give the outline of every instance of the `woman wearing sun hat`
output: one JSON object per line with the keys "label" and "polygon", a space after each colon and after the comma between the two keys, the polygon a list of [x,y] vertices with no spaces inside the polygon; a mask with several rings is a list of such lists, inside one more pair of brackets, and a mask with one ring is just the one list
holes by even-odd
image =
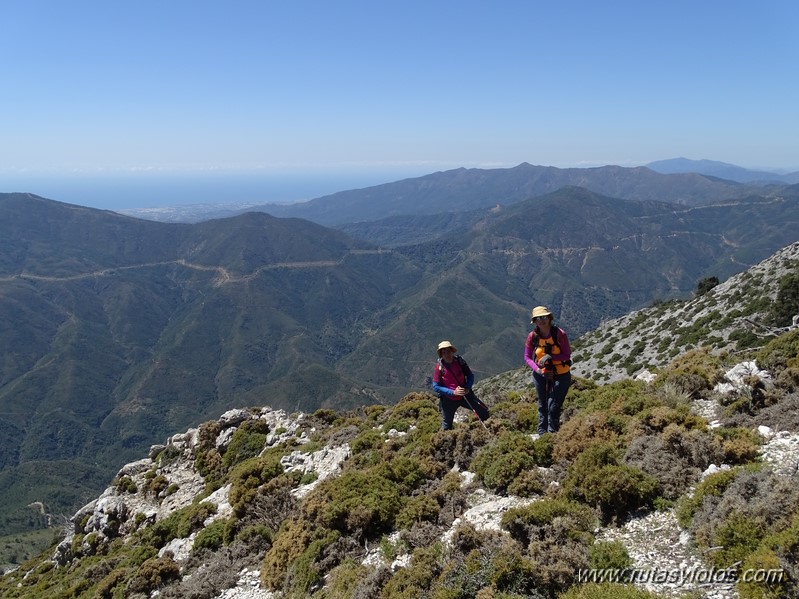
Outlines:
{"label": "woman wearing sun hat", "polygon": [[538,425],[538,433],[543,434],[547,432],[553,433],[559,430],[561,409],[571,382],[571,349],[566,332],[552,323],[553,315],[549,309],[544,306],[537,306],[532,310],[531,323],[536,327],[527,337],[525,347],[525,361],[532,370],[532,378],[537,391],[539,420]]}
{"label": "woman wearing sun hat", "polygon": [[432,385],[439,397],[439,406],[442,417],[442,430],[452,429],[454,416],[458,408],[462,407],[472,410],[481,421],[485,421],[489,416],[488,408],[477,397],[472,391],[472,386],[474,382],[474,375],[466,362],[457,352],[457,348],[449,341],[444,340],[438,344],[438,358],[432,378]]}

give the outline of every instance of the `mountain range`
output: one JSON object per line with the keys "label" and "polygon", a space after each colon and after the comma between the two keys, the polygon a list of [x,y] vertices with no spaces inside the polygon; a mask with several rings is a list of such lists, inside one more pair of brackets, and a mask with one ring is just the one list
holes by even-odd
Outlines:
{"label": "mountain range", "polygon": [[[431,215],[490,208],[497,205],[507,205],[556,191],[565,186],[580,186],[599,194],[622,199],[663,201],[693,206],[743,197],[751,193],[763,194],[768,181],[780,185],[799,183],[799,172],[764,179],[761,173],[713,161],[689,161],[684,158],[655,162],[648,167],[625,168],[613,165],[593,168],[560,168],[522,163],[513,168],[477,169],[460,168],[364,188],[343,191],[304,202],[289,204],[259,204],[254,202],[244,207],[217,205],[197,205],[125,210],[125,214],[155,220],[174,222],[194,222],[211,218],[229,217],[247,211],[264,211],[274,215],[300,217],[328,226],[379,220],[397,216]],[[729,179],[719,178],[722,172],[730,175]]]}
{"label": "mountain range", "polygon": [[[573,186],[500,204],[530,167],[539,180],[545,175],[529,165],[501,172],[452,171],[404,183],[408,190],[435,188],[421,199],[404,202],[404,208],[446,206],[450,212],[395,217],[333,229],[305,219],[255,212],[195,223],[162,223],[65,204],[28,194],[0,194],[0,503],[8,507],[4,532],[25,529],[24,506],[39,500],[61,513],[92,495],[120,465],[166,435],[211,418],[231,407],[261,404],[294,411],[393,402],[411,390],[425,389],[438,340],[453,339],[481,379],[519,366],[532,305],[548,304],[573,338],[651,302],[690,295],[702,277],[728,278],[796,240],[799,192],[796,186],[744,186],[697,176],[659,175],[646,169],[591,169],[582,176],[647,198],[624,199]],[[355,195],[351,215],[374,203],[376,215],[397,210],[396,195]],[[497,192],[475,191],[471,201],[452,202],[482,176],[497,185]],[[648,190],[646,181],[656,181],[661,192]],[[665,193],[672,201],[651,199]]]}

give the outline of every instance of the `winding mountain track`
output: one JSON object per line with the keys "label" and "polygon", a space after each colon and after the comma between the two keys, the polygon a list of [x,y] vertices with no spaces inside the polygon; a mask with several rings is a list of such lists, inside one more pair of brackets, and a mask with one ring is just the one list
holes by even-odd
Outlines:
{"label": "winding mountain track", "polygon": [[121,271],[176,265],[191,269],[216,273],[216,285],[251,281],[264,271],[283,269],[329,268],[341,265],[349,255],[360,255],[390,253],[390,250],[350,250],[337,260],[305,261],[282,262],[261,266],[251,273],[243,275],[234,274],[224,267],[191,263],[184,259],[168,261],[144,263],[140,264],[101,269],[90,272],[59,277],[24,273],[7,276],[0,276],[0,282],[9,282],[17,280],[30,280],[54,282],[63,282],[111,276]]}

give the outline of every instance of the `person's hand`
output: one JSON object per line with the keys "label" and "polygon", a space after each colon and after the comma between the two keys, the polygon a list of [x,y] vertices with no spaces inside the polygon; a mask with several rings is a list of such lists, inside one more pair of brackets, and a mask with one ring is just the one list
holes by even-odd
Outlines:
{"label": "person's hand", "polygon": [[544,369],[547,367],[547,363],[551,361],[552,357],[548,354],[543,355],[538,362],[538,364],[539,368]]}
{"label": "person's hand", "polygon": [[457,396],[464,396],[466,395],[468,391],[464,388],[460,386],[458,386],[454,391],[454,395]]}

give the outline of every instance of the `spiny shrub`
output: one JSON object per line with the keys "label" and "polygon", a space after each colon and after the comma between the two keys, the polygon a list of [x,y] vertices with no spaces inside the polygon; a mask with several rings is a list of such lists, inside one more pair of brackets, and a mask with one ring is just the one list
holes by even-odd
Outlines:
{"label": "spiny shrub", "polygon": [[796,582],[799,578],[799,509],[795,509],[788,524],[784,529],[773,531],[765,537],[758,548],[744,559],[741,569],[745,571],[756,571],[770,573],[770,577],[762,576],[758,579],[750,581],[740,580],[738,586],[741,599],[768,599],[774,597],[791,597],[790,592],[796,592]]}
{"label": "spiny shrub", "polygon": [[619,541],[604,541],[594,543],[589,549],[589,557],[591,567],[597,569],[621,569],[629,567],[633,563],[623,543]]}
{"label": "spiny shrub", "polygon": [[534,457],[534,445],[532,439],[527,435],[514,431],[507,431],[500,434],[496,439],[477,454],[472,464],[472,468],[488,487],[504,492],[514,481],[519,475],[535,466]]}
{"label": "spiny shrub", "polygon": [[435,597],[474,597],[478,599],[543,599],[547,596],[538,590],[539,574],[536,570],[536,565],[529,557],[520,554],[516,548],[506,542],[494,550],[473,549],[462,559],[450,560],[444,567],[440,576],[434,585]]}
{"label": "spiny shrub", "polygon": [[118,493],[122,494],[126,493],[131,494],[135,494],[138,490],[136,485],[130,476],[123,476],[115,481],[115,486]]}
{"label": "spiny shrub", "polygon": [[348,557],[332,570],[327,578],[326,591],[324,596],[332,599],[352,597],[362,580],[367,576],[369,569],[355,560]]}
{"label": "spiny shrub", "polygon": [[618,445],[621,441],[619,428],[607,413],[600,412],[582,412],[563,424],[554,441],[552,456],[553,462],[571,462],[579,455],[593,446],[600,444],[605,445]]}
{"label": "spiny shrub", "polygon": [[268,425],[265,421],[258,419],[245,420],[237,429],[236,429],[224,454],[223,461],[223,465],[227,469],[248,459],[257,456],[264,449],[266,442],[266,436],[269,431]]}
{"label": "spiny shrub", "polygon": [[691,350],[675,358],[661,373],[655,381],[656,387],[669,383],[681,392],[693,397],[697,397],[704,391],[710,389],[723,378],[723,370],[720,358],[710,352],[710,348],[703,347]]}
{"label": "spiny shrub", "polygon": [[418,548],[413,552],[410,565],[397,571],[388,581],[383,588],[380,594],[380,599],[410,599],[427,596],[432,583],[442,570],[439,561],[442,550],[441,544],[437,543],[429,547]]}
{"label": "spiny shrub", "polygon": [[234,467],[229,476],[231,487],[229,495],[229,501],[235,512],[240,515],[246,512],[248,504],[253,500],[257,493],[257,488],[285,472],[280,461],[280,453],[272,452],[260,457],[250,459]]}
{"label": "spiny shrub", "polygon": [[410,528],[413,524],[426,521],[429,522],[436,522],[440,511],[440,507],[438,503],[434,498],[427,495],[419,495],[410,499],[401,510],[396,518],[395,525],[399,528]]}
{"label": "spiny shrub", "polygon": [[523,394],[516,392],[508,393],[505,399],[492,406],[492,419],[498,422],[502,422],[506,428],[532,434],[536,432],[538,423],[537,400],[529,390]]}
{"label": "spiny shrub", "polygon": [[795,368],[799,368],[799,328],[795,330],[785,333],[770,341],[756,353],[756,362],[762,368],[772,372],[777,372],[790,367]]}
{"label": "spiny shrub", "polygon": [[508,510],[500,523],[525,550],[525,556],[529,558],[534,573],[535,587],[548,596],[553,596],[573,583],[578,572],[589,566],[588,548],[593,541],[592,532],[596,525],[596,514],[589,507],[569,500],[556,498],[537,501],[525,507]]}
{"label": "spiny shrub", "polygon": [[191,505],[171,513],[168,517],[155,523],[151,526],[137,531],[136,535],[140,542],[159,549],[171,540],[187,538],[191,533],[201,529],[205,521],[216,512],[216,505],[208,502],[203,502]]}
{"label": "spiny shrub", "polygon": [[718,500],[737,475],[738,471],[733,469],[728,469],[710,474],[701,481],[697,486],[692,495],[683,497],[678,501],[676,509],[676,515],[680,524],[683,528],[687,528],[691,523],[696,512],[703,504],[707,498],[715,498]]}
{"label": "spiny shrub", "polygon": [[225,530],[228,525],[227,521],[220,519],[203,528],[196,536],[193,546],[193,550],[204,549],[216,550],[223,546],[224,542],[224,536]]}
{"label": "spiny shrub", "polygon": [[134,593],[141,593],[148,594],[152,591],[157,589],[168,582],[179,578],[180,572],[179,566],[170,558],[165,556],[148,560],[141,565],[134,576],[129,580],[126,586],[126,595]]}
{"label": "spiny shrub", "polygon": [[266,554],[262,563],[260,576],[263,584],[267,589],[275,591],[281,588],[289,568],[299,556],[303,554],[313,541],[325,538],[330,531],[319,527],[305,518],[293,518],[283,522],[275,538],[272,546]]}
{"label": "spiny shrub", "polygon": [[445,466],[448,471],[456,462],[460,469],[472,469],[472,461],[478,451],[490,442],[490,437],[482,427],[458,427],[454,430],[437,431],[431,436],[421,440],[417,445],[418,453],[429,456],[436,463],[440,465],[434,469],[430,463],[431,476],[444,475],[441,466]]}
{"label": "spiny shrub", "polygon": [[610,444],[594,445],[585,451],[569,466],[563,487],[564,494],[593,506],[597,506],[600,511],[603,523],[624,520],[629,513],[641,508],[650,507],[658,495],[659,486],[656,479],[637,468],[619,464],[618,450]]}
{"label": "spiny shrub", "polygon": [[360,537],[373,537],[391,529],[394,519],[402,506],[401,497],[396,483],[373,471],[350,470],[333,479],[328,479],[319,484],[306,499],[302,509],[306,517],[317,525]]}
{"label": "spiny shrub", "polygon": [[552,527],[556,525],[566,528],[571,536],[580,537],[594,530],[597,520],[595,512],[589,507],[569,499],[557,498],[545,498],[523,507],[511,508],[502,515],[500,526],[508,531],[515,540],[525,547],[533,540],[542,540],[548,535],[552,535]]}
{"label": "spiny shrub", "polygon": [[288,567],[284,589],[284,593],[289,597],[308,597],[323,584],[323,578],[328,569],[336,565],[339,560],[337,556],[330,555],[335,551],[335,542],[340,536],[339,532],[327,530],[324,534],[318,533],[299,556]]}
{"label": "spiny shrub", "polygon": [[757,433],[749,429],[741,427],[722,427],[713,429],[713,433],[722,439],[722,449],[724,453],[724,462],[732,465],[744,464],[755,460],[759,456],[762,439]]}
{"label": "spiny shrub", "polygon": [[720,463],[724,456],[718,438],[707,432],[696,430],[687,430],[677,424],[670,424],[659,434],[649,434],[637,437],[629,444],[622,463],[638,468],[657,479],[662,496],[668,500],[675,500],[680,497],[708,466],[713,463]]}
{"label": "spiny shrub", "polygon": [[387,431],[393,428],[402,431],[406,431],[413,425],[425,432],[432,433],[440,428],[440,417],[433,395],[421,393],[412,393],[405,396],[389,411],[389,415],[383,423],[383,430]]}
{"label": "spiny shrub", "polygon": [[631,427],[643,430],[649,433],[654,432],[660,432],[670,425],[677,425],[687,430],[696,429],[702,429],[706,428],[707,423],[705,419],[693,413],[688,405],[682,405],[675,407],[671,407],[664,405],[658,405],[645,408],[635,416]]}
{"label": "spiny shrub", "polygon": [[386,479],[396,484],[398,492],[402,495],[409,495],[423,484],[426,480],[426,469],[423,464],[418,458],[399,455],[394,457],[389,461],[383,462],[370,471],[375,475]]}
{"label": "spiny shrub", "polygon": [[757,471],[742,470],[724,491],[719,500],[712,503],[705,501],[695,514],[690,528],[694,533],[698,547],[705,548],[722,547],[710,554],[711,564],[724,567],[742,560],[757,547],[761,539],[773,531],[779,531],[786,527],[799,502],[799,489],[792,479],[774,474],[769,470]]}

